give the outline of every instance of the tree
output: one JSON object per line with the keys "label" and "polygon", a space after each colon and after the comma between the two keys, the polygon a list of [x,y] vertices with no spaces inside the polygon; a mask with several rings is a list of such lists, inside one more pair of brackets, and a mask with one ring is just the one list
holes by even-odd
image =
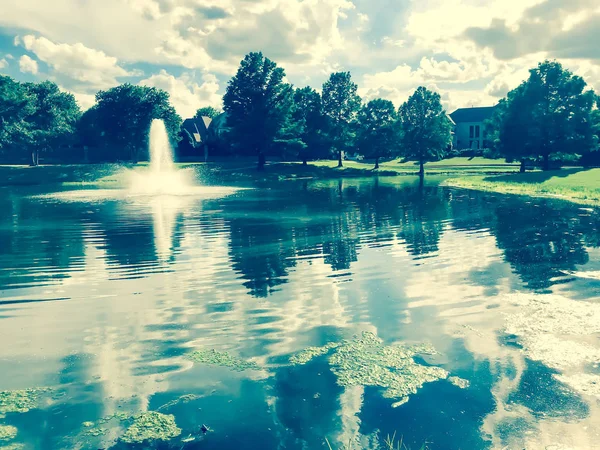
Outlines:
{"label": "tree", "polygon": [[105,91],[101,91],[96,94],[96,105],[86,112],[79,128],[81,133],[88,133],[81,137],[83,141],[102,150],[101,154],[96,156],[95,160],[129,160],[135,162],[148,157],[148,142],[150,125],[153,119],[160,119],[164,120],[170,139],[174,143],[180,139],[179,134],[182,120],[170,102],[170,98],[168,93],[153,87],[139,86],[125,84]]}
{"label": "tree", "polygon": [[26,118],[30,129],[29,141],[32,157],[31,164],[36,166],[39,162],[39,156],[42,151],[48,151],[73,143],[77,123],[81,116],[81,111],[73,95],[69,93],[62,92],[55,83],[47,81],[38,84],[32,83],[25,83],[25,88],[32,97],[35,111]]}
{"label": "tree", "polygon": [[322,105],[320,93],[310,87],[300,88],[294,91],[294,105],[293,120],[298,124],[298,128],[301,139],[307,146],[298,154],[306,166],[307,160],[317,158],[325,154],[325,150],[330,151],[326,147],[323,131],[324,119],[322,112]]}
{"label": "tree", "polygon": [[7,76],[0,76],[0,150],[5,155],[10,149],[22,147],[31,141],[30,124],[26,119],[35,112],[34,99],[30,92],[20,83]]}
{"label": "tree", "polygon": [[228,116],[228,125],[231,130],[231,137],[236,150],[241,153],[248,152],[258,156],[258,169],[263,171],[267,152],[275,147],[284,144],[291,136],[291,116],[293,108],[293,90],[292,86],[284,82],[285,72],[283,68],[277,67],[276,63],[264,57],[262,53],[249,53],[241,63],[236,75],[229,81],[224,98],[224,109]]}
{"label": "tree", "polygon": [[397,118],[398,116],[395,108],[392,102],[388,100],[378,99],[370,101],[367,105],[363,106],[359,113],[360,135],[360,149],[364,156],[370,157],[375,159],[375,169],[379,169],[379,159],[382,157],[388,157],[395,156],[399,148],[398,142],[399,138]]}
{"label": "tree", "polygon": [[578,153],[585,153],[594,149],[595,145],[592,114],[595,98],[593,91],[587,90],[585,81],[562,67],[560,63],[553,61],[543,61],[537,68],[531,69],[529,78],[518,87],[509,93],[502,105],[496,125],[500,151],[510,160],[520,160],[523,171],[526,158],[543,158],[543,170],[549,170],[550,155],[561,153],[571,154]]}
{"label": "tree", "polygon": [[337,156],[338,162],[338,167],[342,167],[342,152],[351,146],[355,137],[354,127],[361,104],[361,100],[357,93],[357,85],[352,81],[350,72],[340,72],[331,74],[328,80],[324,83],[322,97],[323,113],[327,120],[328,135],[334,152]]}
{"label": "tree", "polygon": [[419,174],[422,181],[424,174],[424,164],[429,161],[434,161],[442,158],[451,141],[451,124],[442,106],[439,94],[431,91],[424,87],[419,87],[415,92],[399,109],[399,117],[401,124],[402,134],[401,143],[403,147],[402,152],[406,159],[418,161],[420,166]]}
{"label": "tree", "polygon": [[194,117],[196,119],[203,117],[208,117],[211,119],[213,119],[218,116],[221,112],[215,108],[211,106],[206,106],[208,107],[203,107],[198,109]]}

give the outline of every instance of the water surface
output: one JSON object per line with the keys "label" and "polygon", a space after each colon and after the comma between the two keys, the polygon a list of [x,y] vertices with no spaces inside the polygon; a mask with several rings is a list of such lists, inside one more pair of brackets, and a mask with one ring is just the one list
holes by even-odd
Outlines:
{"label": "water surface", "polygon": [[[18,427],[17,441],[28,449],[109,448],[120,431],[111,429],[103,436],[82,438],[83,425],[120,412],[131,415],[150,410],[173,414],[185,435],[196,433],[203,423],[213,429],[198,441],[163,448],[216,449],[326,449],[325,437],[337,448],[352,439],[356,448],[372,448],[379,437],[395,434],[414,449],[427,441],[431,449],[546,448],[599,448],[600,418],[596,393],[577,384],[577,375],[600,376],[598,335],[584,330],[534,328],[540,317],[551,317],[555,305],[584,305],[578,322],[595,313],[600,291],[600,211],[563,202],[494,195],[428,185],[421,189],[411,177],[400,182],[383,179],[322,182],[283,182],[270,188],[250,189],[223,196],[86,198],[24,189],[3,189],[0,195],[0,391],[50,386],[58,394],[27,413],[9,413],[0,423]],[[289,357],[305,348],[350,339],[367,330],[389,344],[431,343],[439,353],[416,358],[419,364],[436,366],[471,383],[464,389],[444,380],[427,383],[398,408],[374,386],[341,387],[326,358],[316,358],[305,365],[289,365]],[[191,362],[186,356],[200,348],[214,349],[255,363],[261,370],[239,371]],[[549,337],[561,341],[566,334],[573,347],[542,348]],[[516,335],[506,332],[507,322],[526,311]],[[584,353],[571,362],[574,347]],[[189,401],[170,403],[190,393]],[[527,341],[529,326],[537,340]]]}

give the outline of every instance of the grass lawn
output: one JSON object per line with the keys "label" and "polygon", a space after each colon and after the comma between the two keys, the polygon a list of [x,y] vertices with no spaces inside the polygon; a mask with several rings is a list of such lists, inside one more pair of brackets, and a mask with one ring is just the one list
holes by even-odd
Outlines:
{"label": "grass lawn", "polygon": [[536,172],[499,176],[474,176],[453,178],[445,181],[445,185],[450,186],[503,193],[562,198],[583,204],[600,205],[600,169],[590,169],[573,168],[542,172]]}
{"label": "grass lawn", "polygon": [[[269,182],[298,179],[316,179],[349,178],[380,176],[417,175],[419,166],[413,162],[403,163],[398,160],[382,162],[379,170],[373,171],[373,162],[344,161],[343,168],[337,168],[337,161],[314,161],[305,166],[298,162],[268,162],[264,172],[257,172],[255,159],[233,158],[227,161],[203,163],[180,163],[176,165],[181,168],[192,168],[197,174],[198,178],[208,183],[253,182]],[[117,185],[122,184],[123,168],[147,170],[148,163],[141,163],[137,165],[101,164],[59,165],[44,165],[36,167],[22,166],[0,166],[0,186],[62,184],[108,184]],[[518,171],[518,165],[507,164],[502,160],[493,160],[482,158],[454,158],[437,162],[425,164],[426,175],[452,175],[475,174],[484,175],[514,172]]]}

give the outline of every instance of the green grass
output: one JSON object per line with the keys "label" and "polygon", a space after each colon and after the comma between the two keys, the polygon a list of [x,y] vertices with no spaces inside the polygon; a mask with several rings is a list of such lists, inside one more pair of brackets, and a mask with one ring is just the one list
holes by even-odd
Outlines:
{"label": "green grass", "polygon": [[[233,158],[228,161],[203,163],[181,163],[176,165],[181,168],[192,168],[203,181],[220,183],[244,181],[257,182],[268,182],[298,179],[324,179],[370,177],[375,175],[380,176],[414,175],[418,174],[418,165],[412,162],[404,163],[398,160],[382,162],[378,171],[373,170],[374,163],[370,162],[345,161],[342,168],[337,168],[337,161],[316,161],[304,166],[298,162],[268,162],[264,172],[256,172],[256,163],[253,158]],[[149,164],[141,163],[137,165],[101,164],[54,165],[44,165],[36,167],[22,166],[0,166],[0,186],[63,184],[110,184],[119,185],[122,181],[123,167],[144,170]],[[507,164],[502,160],[494,160],[482,158],[454,158],[426,164],[426,175],[494,174],[518,172],[518,165]]]}
{"label": "green grass", "polygon": [[600,169],[589,169],[573,168],[542,172],[535,172],[491,177],[481,176],[460,177],[447,180],[445,184],[450,186],[471,189],[511,194],[560,198],[583,204],[600,205]]}

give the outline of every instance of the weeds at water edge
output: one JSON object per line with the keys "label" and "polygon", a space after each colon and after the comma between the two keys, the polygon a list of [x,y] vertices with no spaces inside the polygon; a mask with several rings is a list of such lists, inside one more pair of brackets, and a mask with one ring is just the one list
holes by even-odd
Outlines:
{"label": "weeds at water edge", "polygon": [[[391,437],[388,435],[381,446],[379,450],[412,450],[404,444],[402,436],[399,440],[396,440],[396,432]],[[339,448],[338,450],[361,450],[353,446],[352,441],[349,441],[348,445]],[[425,443],[417,450],[430,450]],[[325,438],[327,445],[329,450],[334,450],[327,438]]]}

